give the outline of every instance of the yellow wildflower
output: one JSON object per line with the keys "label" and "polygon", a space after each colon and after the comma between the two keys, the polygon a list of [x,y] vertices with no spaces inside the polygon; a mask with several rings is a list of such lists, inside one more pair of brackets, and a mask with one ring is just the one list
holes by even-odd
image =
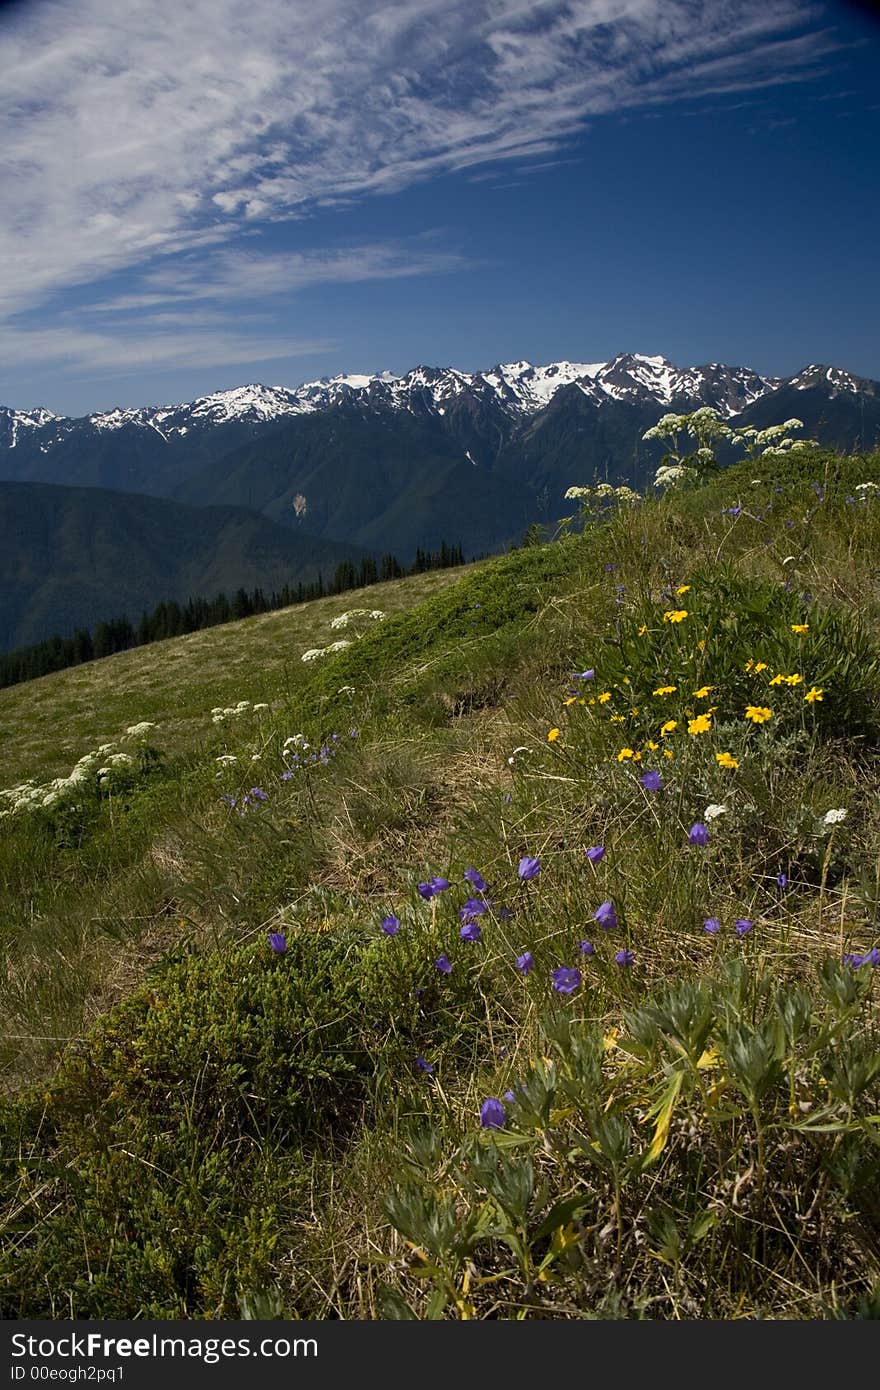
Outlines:
{"label": "yellow wildflower", "polygon": [[748,672],[752,672],[755,663],[753,659],[749,659],[746,663],[744,669]]}
{"label": "yellow wildflower", "polygon": [[705,685],[693,692],[694,698],[707,698],[714,687],[710,685]]}
{"label": "yellow wildflower", "polygon": [[578,696],[571,696],[563,701],[563,705],[567,707],[577,702]]}
{"label": "yellow wildflower", "polygon": [[620,762],[633,759],[635,755],[634,750],[627,748],[622,748],[617,756],[617,761]]}
{"label": "yellow wildflower", "polygon": [[662,726],[660,730],[661,737],[662,737],[678,728],[677,720],[667,720]]}
{"label": "yellow wildflower", "polygon": [[670,748],[665,748],[663,751],[663,756],[669,759],[674,759],[674,751]]}
{"label": "yellow wildflower", "polygon": [[787,678],[779,672],[774,677],[770,679],[769,684],[773,686],[781,685]]}
{"label": "yellow wildflower", "polygon": [[754,667],[754,672],[759,673],[766,669],[767,669],[767,663],[763,662],[757,662]]}
{"label": "yellow wildflower", "polygon": [[702,714],[690,720],[688,726],[688,734],[695,735],[711,730],[711,717],[707,714]]}
{"label": "yellow wildflower", "polygon": [[589,706],[594,706],[596,702],[595,698],[591,697],[588,701]]}
{"label": "yellow wildflower", "polygon": [[805,701],[810,703],[821,702],[823,699],[824,688],[812,687],[804,696]]}
{"label": "yellow wildflower", "polygon": [[789,675],[785,678],[786,682],[789,686],[795,686],[803,682],[803,677],[799,674],[795,673]]}
{"label": "yellow wildflower", "polygon": [[656,751],[659,746],[657,743],[652,740],[647,740],[645,746],[648,751]]}
{"label": "yellow wildflower", "polygon": [[792,624],[791,627],[792,632],[799,634],[806,633],[809,629],[809,623],[802,623],[800,624]]}
{"label": "yellow wildflower", "polygon": [[552,728],[547,735],[548,742],[554,742],[558,740],[561,732],[559,728]]}
{"label": "yellow wildflower", "polygon": [[677,690],[677,686],[671,685],[669,686],[663,686],[658,688],[653,691],[653,695],[664,695],[675,692]]}
{"label": "yellow wildflower", "polygon": [[746,707],[745,717],[749,719],[756,724],[761,724],[768,721],[772,716],[772,710],[767,707],[761,707],[750,705]]}
{"label": "yellow wildflower", "polygon": [[706,639],[701,639],[697,644],[697,650],[701,651],[701,652],[705,650],[706,644]]}
{"label": "yellow wildflower", "polygon": [[610,718],[610,722],[615,723],[621,723],[626,722],[624,716],[618,715],[612,715]]}
{"label": "yellow wildflower", "polygon": [[663,613],[663,621],[671,623],[678,623],[684,620],[688,615],[688,610],[678,609],[680,610],[669,610]]}
{"label": "yellow wildflower", "polygon": [[638,635],[641,636],[645,635],[647,632],[647,625],[643,624],[638,631]]}
{"label": "yellow wildflower", "polygon": [[676,595],[682,595],[691,590],[691,585],[681,585],[676,590]]}
{"label": "yellow wildflower", "polygon": [[716,753],[716,760],[721,767],[729,769],[736,769],[739,765],[737,760],[728,752]]}
{"label": "yellow wildflower", "polygon": [[640,761],[642,758],[642,754],[639,750],[633,753],[633,761]]}
{"label": "yellow wildflower", "polygon": [[604,704],[608,702],[611,698],[611,693],[607,691],[602,692],[598,698],[599,703]]}
{"label": "yellow wildflower", "polygon": [[640,713],[640,707],[633,707],[631,710],[631,715],[636,716]]}

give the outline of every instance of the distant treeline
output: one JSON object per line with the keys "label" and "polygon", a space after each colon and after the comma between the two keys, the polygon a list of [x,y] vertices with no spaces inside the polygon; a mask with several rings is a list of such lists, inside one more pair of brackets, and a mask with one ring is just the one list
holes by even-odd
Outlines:
{"label": "distant treeline", "polygon": [[56,636],[0,656],[0,689],[125,650],[232,621],[413,574],[464,564],[461,547],[443,542],[437,551],[417,550],[414,563],[407,569],[393,555],[387,553],[378,560],[366,556],[357,564],[348,560],[338,565],[331,581],[325,582],[320,570],[316,581],[266,593],[259,587],[249,592],[241,588],[230,598],[223,591],[211,599],[189,598],[184,604],[163,600],[150,612],[144,611],[136,627],[125,616],[99,622],[92,631],[80,627],[69,637]]}

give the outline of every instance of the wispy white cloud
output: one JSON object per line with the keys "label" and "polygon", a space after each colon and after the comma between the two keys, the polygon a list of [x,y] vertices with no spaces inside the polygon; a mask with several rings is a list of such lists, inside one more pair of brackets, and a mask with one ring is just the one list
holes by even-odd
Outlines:
{"label": "wispy white cloud", "polygon": [[[463,263],[435,248],[379,247],[285,256],[230,247],[246,230],[405,187],[436,174],[500,161],[534,165],[554,158],[587,123],[610,113],[803,80],[835,49],[834,33],[814,28],[823,10],[808,0],[430,0],[324,0],[320,6],[262,0],[37,0],[0,22],[0,167],[8,204],[0,229],[0,313],[11,315],[50,304],[61,290],[98,283],[119,272],[139,272],[139,283],[114,299],[99,288],[94,310],[108,324],[126,314],[149,314],[174,301],[224,301],[293,291],[315,283],[443,272]],[[105,341],[124,330],[72,328],[57,319],[47,349],[102,360]],[[46,326],[7,336],[32,350]],[[242,335],[230,322],[225,343],[230,352]],[[179,358],[185,339],[168,346]]]}
{"label": "wispy white cloud", "polygon": [[468,264],[462,256],[432,247],[428,237],[416,243],[366,244],[331,251],[262,253],[230,248],[178,256],[136,277],[134,289],[46,315],[0,321],[0,360],[58,365],[63,370],[116,374],[142,367],[213,366],[229,362],[244,364],[330,352],[333,342],[279,331],[277,307],[286,298],[313,286],[329,283],[356,283],[445,273]]}

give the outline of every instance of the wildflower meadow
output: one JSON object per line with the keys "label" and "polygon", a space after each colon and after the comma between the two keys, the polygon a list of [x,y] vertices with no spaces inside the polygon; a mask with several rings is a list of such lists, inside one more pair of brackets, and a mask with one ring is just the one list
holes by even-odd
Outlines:
{"label": "wildflower meadow", "polygon": [[[176,696],[111,731],[99,707],[78,758],[0,790],[4,967],[0,1306],[7,1317],[494,1319],[847,1319],[880,1317],[880,1207],[876,1186],[880,1101],[880,763],[880,456],[840,457],[792,441],[798,421],[732,441],[701,411],[656,426],[671,446],[649,494],[571,480],[581,510],[545,539],[467,568],[430,594],[401,579],[377,609],[321,607],[284,629],[285,660],[260,675],[246,655],[261,618],[199,634],[201,648],[234,640],[249,682],[237,691],[223,660],[190,659],[176,638],[187,731],[173,734]],[[27,721],[26,685],[6,693],[5,722]],[[63,674],[36,683],[63,721]],[[721,442],[743,461],[715,467]],[[95,664],[95,680],[132,655]]]}

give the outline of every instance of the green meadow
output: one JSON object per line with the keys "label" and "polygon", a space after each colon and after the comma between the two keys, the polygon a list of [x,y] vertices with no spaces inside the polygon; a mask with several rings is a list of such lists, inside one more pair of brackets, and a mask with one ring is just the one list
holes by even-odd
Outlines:
{"label": "green meadow", "polygon": [[4,986],[0,1008],[0,1311],[5,1318],[844,1319],[880,1317],[880,1057],[876,970],[880,949],[880,457],[822,455],[732,466],[696,489],[596,511],[588,521],[474,566],[419,575],[163,642],[0,691],[0,933]]}

